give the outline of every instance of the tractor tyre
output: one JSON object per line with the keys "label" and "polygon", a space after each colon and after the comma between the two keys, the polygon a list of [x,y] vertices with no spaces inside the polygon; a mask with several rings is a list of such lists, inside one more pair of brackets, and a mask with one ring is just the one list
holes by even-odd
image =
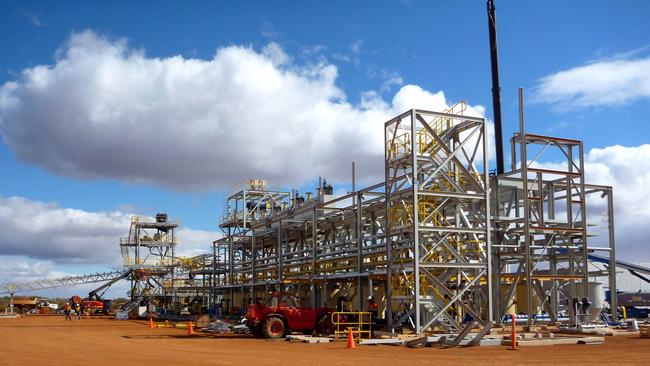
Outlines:
{"label": "tractor tyre", "polygon": [[273,339],[278,339],[284,337],[286,332],[285,322],[281,319],[276,317],[272,317],[267,319],[263,324],[262,329],[266,338]]}

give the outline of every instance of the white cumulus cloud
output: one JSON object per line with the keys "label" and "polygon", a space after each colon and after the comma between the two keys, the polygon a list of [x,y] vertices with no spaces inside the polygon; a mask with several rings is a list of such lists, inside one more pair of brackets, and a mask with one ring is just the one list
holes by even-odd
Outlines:
{"label": "white cumulus cloud", "polygon": [[[0,271],[31,271],[36,276],[42,276],[57,265],[97,265],[100,271],[102,267],[108,270],[121,264],[121,256],[119,246],[119,238],[127,236],[132,215],[119,211],[93,212],[61,207],[57,204],[31,200],[21,197],[0,197],[0,230],[3,234],[0,240],[0,256],[23,256],[30,260],[13,261],[11,265],[7,262],[5,267],[0,267]],[[219,237],[218,232],[198,230],[182,227],[178,231],[179,243],[177,249],[178,255],[189,256],[209,252],[212,241]]]}
{"label": "white cumulus cloud", "polygon": [[539,84],[534,90],[534,100],[555,105],[561,109],[576,107],[612,106],[620,105],[644,98],[650,98],[650,57],[633,58],[634,52],[626,55],[621,55],[613,59],[600,60],[545,76],[539,80]]}
{"label": "white cumulus cloud", "polygon": [[[298,65],[274,42],[258,51],[250,47],[230,46],[218,49],[211,60],[190,59],[179,56],[161,58],[149,57],[141,50],[130,48],[126,40],[111,40],[90,31],[73,34],[65,45],[57,52],[54,64],[25,68],[17,79],[0,86],[0,135],[19,160],[40,166],[55,174],[82,179],[108,179],[160,186],[182,191],[218,189],[244,178],[257,177],[296,185],[321,175],[335,181],[348,180],[349,161],[357,161],[367,180],[381,180],[383,176],[383,123],[392,116],[411,108],[445,110],[449,105],[442,92],[432,93],[414,85],[404,85],[388,103],[373,92],[367,93],[359,104],[351,104],[342,89],[336,85],[337,67],[322,61],[314,64]],[[471,109],[482,116],[483,107]],[[391,85],[399,85],[402,80],[394,80]]]}
{"label": "white cumulus cloud", "polygon": [[634,147],[627,147],[618,145],[591,149],[585,157],[585,170],[588,183],[611,185],[614,190],[615,220],[617,251],[619,258],[637,263],[641,261],[650,261],[649,242],[646,228],[650,220],[650,145],[645,144]]}
{"label": "white cumulus cloud", "polygon": [[119,237],[129,230],[130,216],[121,212],[91,212],[75,209],[59,207],[56,203],[33,201],[20,197],[0,197],[0,231],[4,234],[0,240],[0,255],[22,255],[39,259],[54,260],[60,263],[119,263]]}
{"label": "white cumulus cloud", "polygon": [[48,260],[36,261],[23,256],[8,256],[0,255],[0,284],[10,282],[14,283],[19,282],[26,282],[37,279],[53,278],[63,276],[63,273],[55,270],[53,262]]}

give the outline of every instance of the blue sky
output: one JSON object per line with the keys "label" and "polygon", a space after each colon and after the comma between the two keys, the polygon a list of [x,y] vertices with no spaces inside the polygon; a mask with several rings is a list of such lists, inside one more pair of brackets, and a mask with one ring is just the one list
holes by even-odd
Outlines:
{"label": "blue sky", "polygon": [[[448,104],[465,98],[472,106],[485,106],[485,117],[492,118],[487,26],[484,1],[431,2],[432,1],[286,1],[208,2],[138,1],[97,2],[5,1],[0,4],[0,42],[3,46],[0,62],[0,85],[28,85],[23,70],[49,64],[50,70],[62,60],[72,61],[72,43],[85,51],[108,49],[127,39],[121,60],[141,51],[145,60],[195,59],[210,63],[220,51],[241,48],[242,52],[221,52],[223,64],[258,57],[272,61],[275,68],[304,78],[292,90],[305,86],[311,94],[320,89],[335,88],[322,97],[324,101],[334,101],[337,112],[343,103],[364,119],[378,114],[361,105],[368,96],[387,104],[379,109],[384,112],[403,106],[393,99],[408,84],[432,94],[442,90]],[[646,61],[650,59],[650,1],[555,1],[533,2],[500,0],[497,5],[504,127],[506,139],[517,129],[516,87],[525,87],[527,129],[531,132],[584,139],[586,151],[620,145],[627,147],[586,159],[597,168],[592,176],[621,189],[623,202],[636,203],[633,216],[622,215],[621,231],[627,232],[647,215],[646,197],[625,196],[629,191],[646,192],[647,173],[633,163],[621,162],[628,156],[645,165],[643,144],[648,142],[650,78]],[[14,132],[6,132],[16,114],[0,113],[0,130],[4,138],[0,146],[0,198],[19,197],[30,203],[56,203],[57,207],[75,209],[89,213],[114,211],[144,214],[165,210],[205,238],[205,232],[216,232],[225,187],[247,177],[246,170],[229,172],[223,150],[212,151],[215,157],[206,160],[219,179],[210,180],[197,173],[198,186],[183,184],[193,177],[175,180],[164,174],[126,171],[114,167],[128,157],[90,171],[74,154],[75,148],[56,146],[70,140],[40,137],[38,144],[30,142],[46,123],[52,131],[66,128],[57,116],[66,115],[64,103],[75,103],[74,92],[64,88],[66,84],[49,84],[51,96],[19,94],[19,101],[33,109],[20,115],[22,126],[31,122],[35,114],[51,121],[34,123],[36,127],[26,132],[13,125]],[[304,190],[320,175],[330,175],[338,186],[348,186],[349,161],[323,162],[311,169],[304,167],[289,180]],[[0,254],[31,264],[40,261],[51,263],[52,271],[78,272],[107,265],[93,259],[68,261],[7,249]],[[79,154],[86,154],[93,126],[74,130],[79,136]],[[171,159],[166,167],[186,175],[195,173],[181,169],[193,160]],[[640,248],[640,235],[620,236],[630,248]],[[179,110],[178,129],[198,116],[196,111],[183,115]],[[262,97],[262,104],[241,105],[241,113],[267,108]],[[650,256],[638,258],[639,249],[630,250],[622,255],[650,262]],[[139,89],[128,96],[131,101],[153,92]],[[360,147],[361,174],[369,154]],[[286,145],[300,155],[304,146],[294,142]],[[131,132],[117,128],[114,138],[118,140]],[[354,147],[368,142],[359,139],[342,145]],[[612,86],[619,75],[624,75],[625,85]],[[151,114],[133,123],[153,123]],[[184,158],[203,151],[184,149]],[[174,142],[158,146],[174,152]],[[57,102],[56,95],[71,92],[70,96]],[[264,168],[252,164],[251,172],[264,172]],[[276,162],[266,159],[262,164],[271,166]],[[273,150],[261,150],[263,155],[273,154]],[[125,84],[125,93],[135,89]],[[339,126],[348,127],[356,118]],[[328,74],[334,66],[337,75]],[[54,150],[57,156],[46,158]],[[218,139],[209,144],[223,144]]]}

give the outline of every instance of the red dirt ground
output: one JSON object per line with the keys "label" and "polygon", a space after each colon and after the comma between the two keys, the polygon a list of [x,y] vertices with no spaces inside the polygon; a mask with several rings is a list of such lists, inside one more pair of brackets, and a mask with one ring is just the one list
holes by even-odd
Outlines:
{"label": "red dirt ground", "polygon": [[182,329],[148,329],[145,321],[121,321],[93,318],[66,324],[61,316],[30,316],[18,319],[0,319],[0,365],[73,365],[94,366],[115,364],[130,365],[281,365],[286,366],[309,365],[416,365],[433,364],[466,365],[517,365],[521,364],[540,365],[594,365],[598,364],[635,365],[650,365],[650,339],[642,339],[637,336],[625,336],[607,337],[604,345],[564,345],[522,348],[516,351],[509,351],[506,346],[444,349],[438,348],[422,348],[414,349],[392,346],[359,346],[353,350],[346,349],[344,342],[324,344],[308,344],[279,341],[268,341],[240,335],[209,335],[199,334],[190,338]]}

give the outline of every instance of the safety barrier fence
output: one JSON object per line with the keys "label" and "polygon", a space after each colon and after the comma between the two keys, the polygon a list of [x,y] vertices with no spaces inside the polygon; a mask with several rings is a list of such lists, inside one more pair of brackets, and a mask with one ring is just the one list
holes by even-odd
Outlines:
{"label": "safety barrier fence", "polygon": [[354,337],[358,340],[363,339],[367,339],[372,337],[372,313],[368,312],[335,312],[331,314],[331,320],[334,327],[334,336],[337,341],[341,337],[345,339],[349,332],[353,332]]}

